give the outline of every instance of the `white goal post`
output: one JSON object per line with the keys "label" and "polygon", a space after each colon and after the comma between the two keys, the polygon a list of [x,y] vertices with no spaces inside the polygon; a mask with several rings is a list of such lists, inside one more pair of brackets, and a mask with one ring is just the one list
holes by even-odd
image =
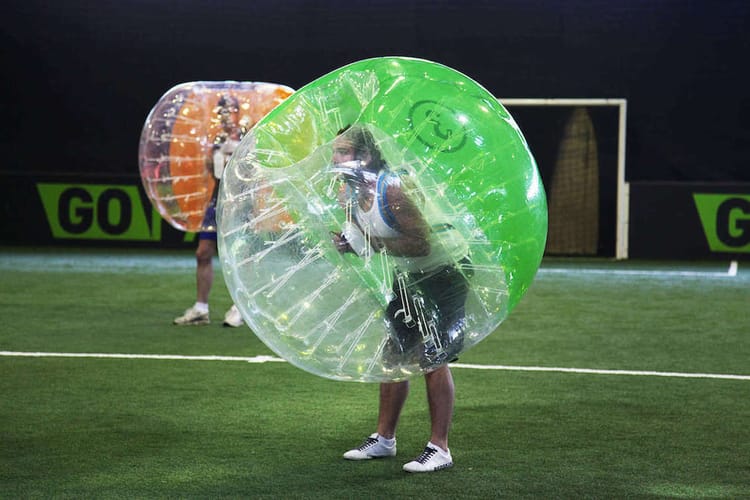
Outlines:
{"label": "white goal post", "polygon": [[618,108],[617,169],[617,209],[615,239],[615,259],[628,259],[629,204],[629,184],[626,180],[625,173],[626,133],[627,100],[620,98],[498,98],[499,102],[505,106],[565,106],[576,107],[581,106],[586,107],[605,106]]}

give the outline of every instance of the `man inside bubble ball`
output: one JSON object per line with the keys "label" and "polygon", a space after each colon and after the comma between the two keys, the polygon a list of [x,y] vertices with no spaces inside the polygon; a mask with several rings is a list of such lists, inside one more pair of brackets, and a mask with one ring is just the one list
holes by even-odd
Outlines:
{"label": "man inside bubble ball", "polygon": [[[180,316],[174,319],[173,324],[183,326],[210,324],[208,301],[214,278],[213,257],[217,254],[216,205],[218,185],[226,165],[245,131],[237,122],[239,107],[237,99],[229,95],[220,96],[214,111],[214,119],[219,131],[213,141],[210,167],[217,182],[201,226],[206,229],[199,232],[196,254],[196,302]],[[238,327],[245,323],[235,304],[225,313],[223,326]]]}
{"label": "man inside bubble ball", "polygon": [[[452,467],[453,461],[448,446],[448,436],[454,405],[454,384],[448,363],[455,360],[463,345],[464,307],[469,287],[467,279],[468,249],[462,239],[436,238],[437,233],[453,230],[449,224],[428,224],[420,210],[408,177],[390,169],[384,160],[371,132],[364,127],[352,126],[341,130],[334,143],[333,158],[333,171],[345,180],[338,199],[346,211],[346,220],[341,232],[333,235],[334,243],[340,252],[354,252],[366,259],[370,252],[386,252],[395,265],[392,296],[385,311],[388,335],[383,352],[384,365],[417,361],[424,372],[431,422],[431,436],[423,452],[414,460],[402,467],[406,472],[430,472]],[[362,445],[344,453],[344,459],[361,460],[394,456],[396,452],[396,427],[409,391],[408,381],[381,383],[376,432],[366,438]]]}

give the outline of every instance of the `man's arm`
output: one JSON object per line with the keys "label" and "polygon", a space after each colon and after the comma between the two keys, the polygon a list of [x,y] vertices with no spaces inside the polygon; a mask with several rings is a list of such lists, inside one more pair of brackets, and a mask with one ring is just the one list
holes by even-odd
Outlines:
{"label": "man's arm", "polygon": [[377,250],[385,249],[389,253],[395,256],[405,257],[414,256],[425,256],[430,253],[429,234],[430,230],[419,209],[405,193],[399,183],[393,183],[388,185],[386,189],[385,204],[384,208],[393,219],[395,223],[395,229],[401,234],[397,237],[389,238],[372,238],[372,246]]}

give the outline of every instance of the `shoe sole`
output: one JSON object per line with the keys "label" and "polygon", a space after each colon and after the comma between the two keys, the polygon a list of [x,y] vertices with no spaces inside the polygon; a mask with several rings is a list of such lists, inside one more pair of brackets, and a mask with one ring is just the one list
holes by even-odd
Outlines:
{"label": "shoe sole", "polygon": [[378,455],[356,456],[346,456],[346,453],[343,457],[344,459],[352,461],[361,461],[365,460],[378,459],[389,458],[395,456],[395,453],[388,455]]}
{"label": "shoe sole", "polygon": [[200,321],[182,322],[174,322],[173,324],[177,326],[198,326],[210,324],[210,320],[198,320]]}
{"label": "shoe sole", "polygon": [[453,462],[449,462],[451,463],[441,465],[430,469],[417,469],[413,470],[406,468],[406,466],[403,467],[403,470],[410,473],[418,473],[431,472],[435,472],[453,467]]}

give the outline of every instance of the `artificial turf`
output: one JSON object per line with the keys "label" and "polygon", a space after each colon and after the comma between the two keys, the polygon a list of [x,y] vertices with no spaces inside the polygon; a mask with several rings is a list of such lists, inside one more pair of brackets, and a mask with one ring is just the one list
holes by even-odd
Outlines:
{"label": "artificial turf", "polygon": [[[458,395],[450,444],[456,466],[435,474],[409,475],[400,466],[418,454],[428,438],[428,416],[422,379],[416,378],[399,426],[397,458],[354,463],[343,460],[340,455],[375,429],[377,387],[373,384],[337,382],[311,375],[287,363],[220,360],[21,356],[25,353],[61,353],[215,355],[249,358],[274,354],[246,328],[222,328],[219,319],[231,302],[218,269],[212,299],[213,324],[203,327],[175,327],[170,320],[191,304],[195,290],[191,252],[120,252],[65,249],[59,251],[6,248],[0,250],[0,352],[0,498],[750,498],[750,274],[741,263],[737,276],[724,275],[724,263],[646,263],[547,259],[525,298],[496,332],[464,354],[453,370]],[[589,369],[600,371],[546,371],[542,368]],[[738,375],[734,378],[710,378],[699,374]]]}

